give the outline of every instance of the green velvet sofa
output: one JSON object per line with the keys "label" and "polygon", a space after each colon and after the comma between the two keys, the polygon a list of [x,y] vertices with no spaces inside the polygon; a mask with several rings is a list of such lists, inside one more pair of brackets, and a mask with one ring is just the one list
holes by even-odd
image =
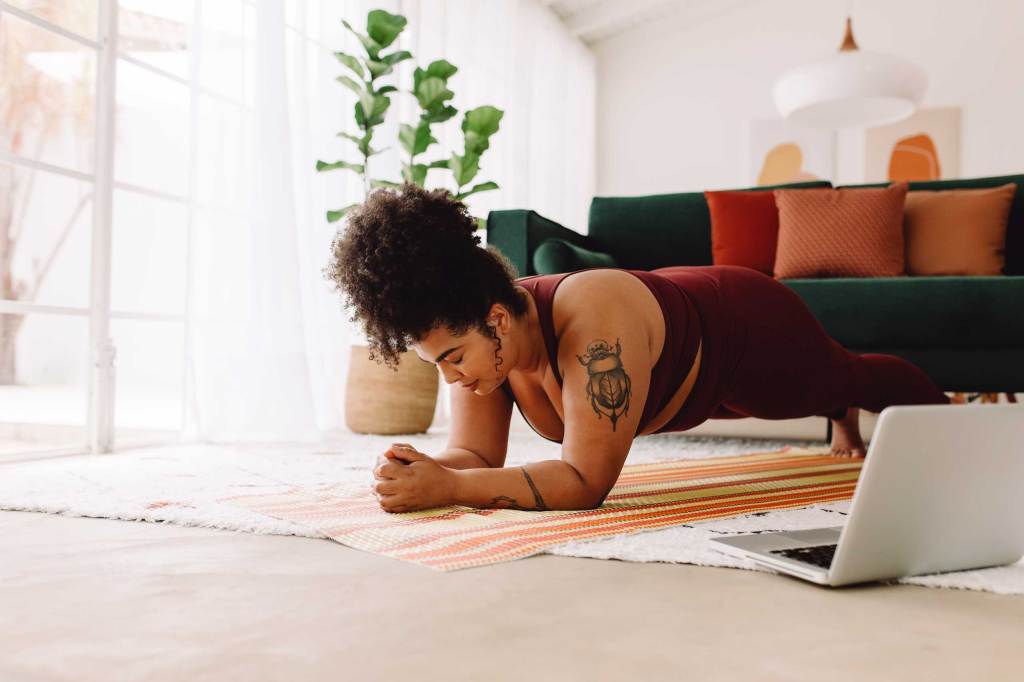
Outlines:
{"label": "green velvet sofa", "polygon": [[[927,277],[792,279],[781,281],[799,294],[832,337],[854,352],[890,353],[907,359],[925,370],[945,392],[1024,392],[1024,175],[1008,176],[910,183],[910,190],[994,187],[1014,181],[1018,186],[1008,223],[1004,275],[983,277]],[[710,215],[702,192],[625,197],[595,197],[590,205],[588,233],[580,234],[529,210],[491,211],[487,223],[487,240],[511,260],[521,275],[568,272],[591,267],[613,267],[647,270],[676,265],[711,265]],[[805,183],[789,187],[830,186],[826,183]]]}

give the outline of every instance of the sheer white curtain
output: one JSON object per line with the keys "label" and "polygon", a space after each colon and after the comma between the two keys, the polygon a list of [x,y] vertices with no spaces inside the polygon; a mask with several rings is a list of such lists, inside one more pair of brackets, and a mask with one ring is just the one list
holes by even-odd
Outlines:
{"label": "sheer white curtain", "polygon": [[[471,197],[471,205],[476,215],[485,216],[490,209],[529,208],[580,232],[586,232],[586,216],[595,186],[595,96],[595,60],[588,48],[570,34],[550,10],[534,0],[489,0],[485,2],[404,0],[399,9],[411,22],[403,44],[422,65],[443,57],[461,69],[449,82],[460,114],[437,138],[446,149],[461,148],[461,111],[488,103],[505,111],[500,130],[482,159],[480,177],[497,182],[502,189]],[[416,102],[404,101],[410,111]]]}
{"label": "sheer white curtain", "polygon": [[[532,208],[581,232],[594,186],[594,62],[586,48],[566,32],[552,13],[534,0],[357,2],[256,0],[245,5],[248,29],[240,42],[225,41],[217,31],[202,31],[193,55],[198,72],[216,72],[224,60],[242,60],[245,107],[236,111],[197,91],[198,152],[194,154],[198,196],[216,187],[213,207],[197,206],[191,216],[186,436],[211,441],[316,441],[344,428],[344,387],[350,345],[362,339],[322,272],[337,225],[325,222],[324,211],[362,200],[359,178],[346,170],[317,175],[314,162],[352,157],[349,143],[336,137],[338,131],[354,132],[354,96],[333,80],[344,71],[332,54],[335,49],[361,55],[361,45],[339,24],[342,18],[362,30],[368,10],[378,8],[405,15],[410,22],[395,47],[410,50],[419,66],[443,57],[460,68],[449,82],[460,114],[436,130],[441,146],[424,155],[432,159],[462,149],[460,124],[464,110],[489,103],[506,111],[501,126],[481,164],[480,180],[495,180],[502,189],[470,197],[471,208],[478,217],[499,208]],[[413,96],[395,92],[386,124],[377,129],[374,146],[392,148],[374,159],[373,177],[399,178],[398,122],[413,122],[418,114]],[[389,78],[404,91],[411,87],[413,63],[409,60]],[[428,187],[451,186],[441,174],[428,178]],[[437,418],[446,420],[447,392],[442,392]]]}

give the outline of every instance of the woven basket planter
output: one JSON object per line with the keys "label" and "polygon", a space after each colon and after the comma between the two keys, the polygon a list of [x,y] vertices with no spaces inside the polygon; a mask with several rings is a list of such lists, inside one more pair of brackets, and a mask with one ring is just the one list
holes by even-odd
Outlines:
{"label": "woven basket planter", "polygon": [[424,433],[430,426],[434,415],[438,392],[438,373],[435,365],[423,362],[412,350],[402,354],[397,372],[368,358],[368,346],[356,345],[351,347],[349,369],[346,385],[345,412],[347,428],[357,433],[386,435]]}

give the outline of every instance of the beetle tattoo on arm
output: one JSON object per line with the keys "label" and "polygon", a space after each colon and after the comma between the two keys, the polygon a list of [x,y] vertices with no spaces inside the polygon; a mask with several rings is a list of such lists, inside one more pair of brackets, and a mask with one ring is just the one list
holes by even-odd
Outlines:
{"label": "beetle tattoo on arm", "polygon": [[619,418],[628,413],[631,390],[631,380],[623,368],[621,360],[621,345],[617,337],[614,351],[606,341],[599,339],[588,344],[586,355],[577,355],[579,362],[587,368],[589,374],[585,392],[599,420],[602,414],[609,417],[614,431]]}

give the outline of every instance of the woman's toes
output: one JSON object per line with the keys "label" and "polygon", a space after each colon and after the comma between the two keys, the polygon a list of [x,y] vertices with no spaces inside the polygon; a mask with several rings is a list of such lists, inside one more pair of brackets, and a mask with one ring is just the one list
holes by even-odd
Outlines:
{"label": "woman's toes", "polygon": [[841,457],[866,457],[866,452],[861,448],[855,447],[833,446],[830,452],[831,455]]}

